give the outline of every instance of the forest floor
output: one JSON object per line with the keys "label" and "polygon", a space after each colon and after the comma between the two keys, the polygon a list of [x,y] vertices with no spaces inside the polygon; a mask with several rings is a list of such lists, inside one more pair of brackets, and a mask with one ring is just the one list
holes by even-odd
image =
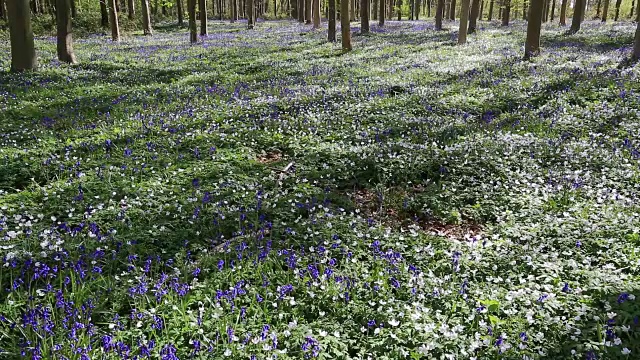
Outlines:
{"label": "forest floor", "polygon": [[[0,76],[0,357],[41,356],[46,359],[191,358],[365,359],[438,358],[457,359],[611,358],[640,356],[640,67],[617,68],[630,51],[635,24],[587,22],[579,34],[567,37],[557,25],[543,26],[543,54],[531,62],[522,62],[525,24],[519,21],[507,28],[484,22],[465,46],[456,46],[454,30],[434,32],[433,22],[391,22],[365,36],[354,33],[354,52],[342,55],[337,44],[325,43],[325,34],[291,22],[261,22],[253,32],[244,29],[245,24],[209,23],[210,36],[192,47],[184,30],[158,27],[153,37],[129,36],[117,45],[101,34],[75,40],[79,66],[62,66],[55,60],[55,38],[37,38],[40,72]],[[8,42],[0,42],[0,68],[9,69]]]}

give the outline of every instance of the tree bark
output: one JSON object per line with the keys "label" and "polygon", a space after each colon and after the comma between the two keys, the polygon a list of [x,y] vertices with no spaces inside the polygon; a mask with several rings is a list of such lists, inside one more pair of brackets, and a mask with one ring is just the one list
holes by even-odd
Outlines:
{"label": "tree bark", "polygon": [[485,1],[484,0],[480,0],[480,7],[478,15],[478,20],[482,20],[482,17],[484,9],[484,5]]}
{"label": "tree bark", "polygon": [[356,19],[356,14],[355,10],[356,0],[348,0],[351,1],[350,8],[350,21],[355,21]]}
{"label": "tree bark", "polygon": [[176,0],[177,9],[178,25],[180,27],[184,26],[184,12],[183,7],[182,0]]}
{"label": "tree bark", "polygon": [[386,6],[385,4],[385,0],[379,0],[379,13],[378,18],[379,22],[378,25],[379,27],[383,27],[385,23],[385,10]]}
{"label": "tree bark", "polygon": [[336,40],[336,0],[328,0],[328,41],[333,42],[337,41]]}
{"label": "tree bark", "polygon": [[619,19],[620,8],[622,0],[616,0],[615,8],[615,12],[614,21],[618,21]]}
{"label": "tree bark", "polygon": [[58,60],[65,63],[76,64],[76,59],[73,51],[72,28],[71,13],[70,4],[71,0],[56,0],[56,14],[57,36],[57,52]]}
{"label": "tree bark", "polygon": [[206,0],[198,0],[200,20],[200,36],[206,36],[207,34],[207,7]]}
{"label": "tree bark", "polygon": [[370,12],[369,5],[370,5],[369,0],[361,0],[360,4],[361,8],[361,33],[364,34],[369,33],[370,29],[369,22],[370,21],[369,16]]}
{"label": "tree bark", "polygon": [[451,0],[449,10],[449,19],[451,20],[455,20],[456,16],[456,0]]}
{"label": "tree bark", "polygon": [[556,0],[552,0],[551,11],[550,18],[550,20],[552,23],[555,17],[555,14]]}
{"label": "tree bark", "polygon": [[29,6],[29,0],[10,0],[7,4],[7,9],[10,34],[11,56],[11,71],[18,72],[37,69],[37,60],[35,50],[33,32],[31,24],[31,14]]}
{"label": "tree bark", "polygon": [[144,35],[146,35],[150,36],[153,34],[152,29],[150,17],[149,0],[141,0],[141,10],[143,27],[143,31]]}
{"label": "tree bark", "polygon": [[313,9],[313,29],[319,29],[321,25],[320,0],[314,0],[312,1]]}
{"label": "tree bark", "polygon": [[[311,24],[312,22],[312,3],[311,5],[312,0],[304,0],[305,6],[305,23],[307,24]],[[347,0],[345,1],[349,1],[351,0]]]}
{"label": "tree bark", "polygon": [[378,0],[372,0],[373,4],[372,5],[372,20],[378,20]]}
{"label": "tree bark", "polygon": [[100,0],[101,20],[101,26],[105,28],[109,26],[109,17],[106,2],[108,0]]}
{"label": "tree bark", "polygon": [[562,0],[561,5],[560,13],[559,24],[561,26],[566,26],[566,12],[567,4],[568,0]]}
{"label": "tree bark", "polygon": [[397,12],[398,20],[399,21],[401,21],[402,17],[402,0],[398,0]]}
{"label": "tree bark", "polygon": [[548,20],[549,2],[549,0],[544,0],[543,9],[543,17],[542,21],[545,22],[549,21]]}
{"label": "tree bark", "polygon": [[251,30],[254,28],[255,22],[255,15],[256,11],[255,9],[254,0],[247,0],[246,5],[247,3],[246,17],[247,15],[248,23],[248,29]]}
{"label": "tree bark", "polygon": [[4,20],[7,20],[7,12],[5,4],[5,0],[0,0],[0,18]]}
{"label": "tree bark", "polygon": [[71,18],[76,18],[77,16],[77,9],[76,5],[75,0],[71,0],[70,2]]}
{"label": "tree bark", "polygon": [[479,15],[480,0],[472,0],[470,13],[469,17],[468,34],[472,34],[475,33],[477,25],[478,13]]}
{"label": "tree bark", "polygon": [[596,10],[596,14],[594,18],[595,19],[600,19],[601,5],[601,0],[599,0],[597,1]]}
{"label": "tree bark", "polygon": [[633,18],[635,5],[635,0],[632,0],[631,8],[630,11],[629,18]]}
{"label": "tree bark", "polygon": [[442,30],[442,22],[443,18],[444,4],[445,0],[437,0],[436,10],[435,17],[435,29],[438,31]]}
{"label": "tree bark", "polygon": [[341,20],[342,50],[346,52],[352,50],[351,38],[350,21],[350,17],[349,6],[350,0],[340,0],[341,9],[340,10]]}
{"label": "tree bark", "polygon": [[[300,23],[304,23],[305,13],[305,0],[297,0],[298,7],[298,22]],[[296,0],[292,0],[295,1],[297,1]]]}
{"label": "tree bark", "polygon": [[527,0],[525,0],[523,3],[523,9],[522,16],[522,20],[527,20],[528,18],[528,13],[527,15],[528,9],[528,4]]}
{"label": "tree bark", "polygon": [[509,25],[510,15],[510,6],[511,0],[505,0],[504,3],[504,7],[502,17],[502,26],[507,26]]}
{"label": "tree bark", "polygon": [[494,4],[494,0],[490,0],[489,9],[487,20],[489,21],[493,20],[492,19]]}
{"label": "tree bark", "polygon": [[128,18],[131,20],[133,20],[135,15],[135,9],[134,0],[127,0],[127,6]]}
{"label": "tree bark", "polygon": [[604,3],[602,16],[601,20],[602,22],[606,22],[607,21],[609,6],[610,1],[608,0],[604,0]]}
{"label": "tree bark", "polygon": [[632,60],[637,61],[640,59],[640,22],[638,22],[637,25],[635,34],[634,45],[633,49]]}
{"label": "tree bark", "polygon": [[459,27],[458,40],[459,45],[466,43],[467,31],[468,22],[469,16],[469,6],[470,0],[462,0],[461,5],[461,10]]}
{"label": "tree bark", "polygon": [[120,35],[118,19],[118,15],[116,7],[116,0],[109,0],[110,22],[111,29],[112,41],[117,42],[119,42],[120,38]]}
{"label": "tree bark", "polygon": [[414,4],[415,20],[419,20],[420,13],[421,7],[421,1],[419,0],[414,0],[415,2]]}
{"label": "tree bark", "polygon": [[584,0],[576,0],[575,3],[574,7],[574,11],[571,26],[569,32],[570,34],[574,34],[578,32],[580,29],[583,13],[584,9],[583,2]]}
{"label": "tree bark", "polygon": [[538,55],[540,51],[540,36],[542,19],[543,3],[544,0],[531,0],[530,5],[529,17],[527,27],[527,35],[525,45],[524,59],[527,60],[534,56]]}
{"label": "tree bark", "polygon": [[187,0],[187,9],[189,17],[190,42],[193,44],[193,43],[197,43],[197,35],[196,12],[196,1],[198,0]]}

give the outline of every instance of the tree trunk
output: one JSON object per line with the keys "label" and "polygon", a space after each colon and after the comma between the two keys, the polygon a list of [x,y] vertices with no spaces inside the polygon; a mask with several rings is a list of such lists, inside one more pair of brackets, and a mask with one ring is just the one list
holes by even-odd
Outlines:
{"label": "tree trunk", "polygon": [[361,0],[360,4],[361,8],[361,33],[364,34],[369,33],[370,29],[369,22],[370,21],[369,16],[370,12],[369,5],[370,5],[369,0]]}
{"label": "tree trunk", "polygon": [[100,0],[101,20],[101,26],[105,28],[109,26],[109,17],[106,2],[108,0]]}
{"label": "tree trunk", "polygon": [[29,0],[10,0],[7,4],[7,9],[10,33],[11,55],[11,71],[16,72],[27,70],[37,70],[37,60],[35,50],[33,33],[31,23],[31,14],[29,6]]}
{"label": "tree trunk", "polygon": [[297,1],[298,11],[298,22],[300,23],[304,23],[305,11],[305,1],[303,0],[294,0],[292,1]]}
{"label": "tree trunk", "polygon": [[534,56],[538,55],[540,51],[540,37],[543,6],[543,0],[531,0],[530,6],[529,17],[527,27],[527,35],[526,39],[524,59],[527,60]]}
{"label": "tree trunk", "polygon": [[196,12],[196,1],[198,0],[187,0],[187,9],[189,17],[190,42],[191,43],[197,43],[197,35]]}
{"label": "tree trunk", "polygon": [[[305,23],[307,24],[311,24],[312,22],[312,3],[311,5],[312,0],[304,0],[305,6]],[[347,0],[345,1],[349,1],[351,0]]]}
{"label": "tree trunk", "polygon": [[328,41],[333,42],[337,41],[336,40],[336,0],[328,0]]}
{"label": "tree trunk", "polygon": [[607,21],[609,6],[610,1],[608,0],[604,0],[604,3],[602,17],[602,22],[606,22]]}
{"label": "tree trunk", "polygon": [[450,4],[449,13],[449,19],[451,20],[455,20],[456,16],[456,0],[451,0]]}
{"label": "tree trunk", "polygon": [[77,9],[76,5],[75,0],[71,0],[70,3],[71,16],[72,18],[76,18],[77,16]]}
{"label": "tree trunk", "polygon": [[635,35],[634,45],[633,49],[632,60],[637,61],[640,59],[640,22],[638,22],[637,25]]}
{"label": "tree trunk", "polygon": [[432,4],[432,0],[426,0],[427,2],[427,17],[430,18],[431,16],[431,10]]}
{"label": "tree trunk", "polygon": [[142,17],[143,31],[144,35],[146,35],[150,36],[153,34],[152,29],[150,17],[149,0],[141,0],[141,11]]}
{"label": "tree trunk", "polygon": [[599,0],[597,1],[596,10],[596,14],[594,18],[595,19],[600,19],[601,5],[601,0]]}
{"label": "tree trunk", "polygon": [[119,26],[118,19],[118,14],[116,10],[116,0],[109,0],[110,22],[112,38],[112,41],[117,42],[119,42],[120,38]]}
{"label": "tree trunk", "polygon": [[494,4],[494,0],[490,0],[489,9],[487,20],[489,21],[493,20],[492,19]]}
{"label": "tree trunk", "polygon": [[438,31],[442,30],[442,22],[443,18],[444,4],[445,0],[437,0],[436,10],[435,17],[435,29]]}
{"label": "tree trunk", "polygon": [[528,4],[527,0],[525,0],[523,4],[522,20],[527,20],[528,18],[528,13],[527,15],[528,9]]}
{"label": "tree trunk", "polygon": [[510,4],[511,0],[505,0],[504,3],[504,7],[502,17],[502,26],[507,26],[509,25],[510,15]]}
{"label": "tree trunk", "polygon": [[619,19],[620,8],[622,0],[616,0],[615,8],[615,12],[614,21],[618,21]]}
{"label": "tree trunk", "polygon": [[[580,29],[583,13],[584,7],[582,2],[586,0],[576,0],[575,3],[574,7],[574,11],[571,26],[569,32],[570,34],[574,34],[578,32]],[[565,1],[567,0],[562,0]]]}
{"label": "tree trunk", "polygon": [[399,21],[401,21],[402,17],[402,0],[398,0],[397,12],[398,20]]}
{"label": "tree trunk", "polygon": [[479,15],[480,0],[472,0],[470,13],[469,18],[468,29],[467,34],[471,34],[475,33],[477,25],[478,13]]}
{"label": "tree trunk", "polygon": [[385,10],[386,6],[385,4],[385,0],[379,0],[379,16],[378,14],[379,20],[378,18],[379,22],[378,26],[380,27],[383,27],[385,23]]}
{"label": "tree trunk", "polygon": [[560,13],[559,24],[561,26],[566,26],[566,12],[567,4],[568,0],[562,0],[561,5]]}
{"label": "tree trunk", "polygon": [[461,5],[461,10],[459,27],[458,40],[459,45],[466,43],[467,31],[468,22],[469,16],[469,6],[470,0],[462,0]]}
{"label": "tree trunk", "polygon": [[635,0],[632,0],[632,2],[630,12],[629,18],[633,18],[635,5]]}
{"label": "tree trunk", "polygon": [[7,13],[5,5],[5,0],[0,0],[0,18],[6,21],[7,19]]}
{"label": "tree trunk", "polygon": [[[234,22],[238,19],[237,6],[237,0],[230,0],[231,13],[230,20],[231,23],[236,23]],[[293,0],[295,1],[297,0]]]}
{"label": "tree trunk", "polygon": [[200,36],[206,36],[207,34],[207,7],[206,0],[198,0],[200,19]]}
{"label": "tree trunk", "polygon": [[414,0],[415,2],[414,4],[415,20],[419,20],[419,16],[421,8],[420,4],[420,0]]}
{"label": "tree trunk", "polygon": [[545,22],[549,21],[548,20],[549,8],[549,0],[544,0],[543,11],[543,17],[542,21]]}
{"label": "tree trunk", "polygon": [[75,56],[73,51],[72,28],[70,2],[73,0],[57,0],[56,5],[57,40],[57,50],[58,60],[66,63],[75,64],[76,62]]}
{"label": "tree trunk", "polygon": [[127,6],[128,18],[131,20],[133,20],[135,15],[135,9],[134,0],[127,0]]}
{"label": "tree trunk", "polygon": [[313,29],[319,29],[321,24],[320,1],[321,0],[314,0],[312,1],[313,9]]}
{"label": "tree trunk", "polygon": [[351,51],[352,49],[351,41],[350,18],[349,6],[350,0],[340,0],[341,9],[340,7],[341,23],[342,45],[342,51]]}
{"label": "tree trunk", "polygon": [[372,0],[373,4],[372,5],[373,9],[372,10],[372,20],[378,20],[378,0]]}
{"label": "tree trunk", "polygon": [[184,14],[182,0],[176,0],[177,9],[178,25],[180,27],[184,26]]}
{"label": "tree trunk", "polygon": [[247,7],[246,14],[248,22],[248,29],[251,30],[254,28],[255,22],[255,9],[254,0],[248,0],[246,1]]}
{"label": "tree trunk", "polygon": [[349,0],[351,1],[350,8],[350,21],[354,21],[356,20],[355,3],[356,0]]}
{"label": "tree trunk", "polygon": [[550,20],[552,23],[555,17],[555,14],[556,0],[552,0],[551,11],[550,18]]}

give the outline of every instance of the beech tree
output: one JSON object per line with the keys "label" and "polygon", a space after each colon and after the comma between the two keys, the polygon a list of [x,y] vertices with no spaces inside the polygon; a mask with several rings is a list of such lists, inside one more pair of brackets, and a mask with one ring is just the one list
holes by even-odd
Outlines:
{"label": "beech tree", "polygon": [[11,71],[18,72],[28,70],[37,70],[37,60],[35,50],[33,32],[31,24],[31,11],[29,5],[29,0],[11,0],[7,2],[7,8],[10,36],[11,58]]}
{"label": "beech tree", "polygon": [[[127,6],[128,18],[131,20],[133,20],[135,15],[135,9],[134,0],[127,0]],[[72,0],[71,2],[73,5],[74,1]]]}
{"label": "beech tree", "polygon": [[[149,0],[141,0],[141,9],[143,25],[143,31],[144,35],[148,35],[151,36],[152,34],[152,30],[150,17]],[[179,17],[179,23],[180,21],[180,15]]]}
{"label": "beech tree", "polygon": [[436,10],[435,19],[435,29],[439,31],[442,30],[442,24],[444,7],[445,3],[444,0],[437,0]]}
{"label": "beech tree", "polygon": [[504,0],[504,7],[502,13],[502,26],[509,26],[510,14],[511,0]]}
{"label": "beech tree", "polygon": [[560,12],[559,26],[566,26],[566,12],[567,4],[568,0],[562,0]]}
{"label": "beech tree", "polygon": [[[178,26],[180,27],[184,26],[184,12],[183,7],[182,0],[176,0],[177,13],[178,21]],[[232,10],[233,12],[233,7]]]}
{"label": "beech tree", "polygon": [[200,25],[200,35],[203,36],[207,35],[207,9],[206,0],[198,0],[199,9]]}
{"label": "beech tree", "polygon": [[72,64],[76,64],[76,59],[73,50],[71,12],[71,0],[56,0],[56,13],[57,35],[57,56],[60,61]]}
{"label": "beech tree", "polygon": [[607,20],[609,8],[610,1],[608,0],[604,0],[604,4],[602,16],[601,20],[602,22],[606,22]]}
{"label": "beech tree", "polygon": [[250,30],[254,28],[255,22],[255,9],[254,0],[247,0],[246,3],[247,8],[246,11],[248,23],[248,29]]}
{"label": "beech tree", "polygon": [[369,0],[361,0],[360,5],[361,15],[360,13],[361,21],[361,33],[364,34],[369,33],[370,30],[369,21],[370,8],[369,7],[370,3]]}
{"label": "beech tree", "polygon": [[193,45],[193,43],[197,43],[197,35],[196,12],[196,1],[198,0],[187,0],[187,7],[189,18],[190,41]]}
{"label": "beech tree", "polygon": [[527,60],[534,56],[538,55],[540,51],[540,37],[544,0],[531,0],[527,28],[527,35],[525,45],[524,59]]}
{"label": "beech tree", "polygon": [[336,0],[328,0],[328,41],[333,42],[337,41],[336,40]]}
{"label": "beech tree", "polygon": [[320,4],[320,0],[313,0],[312,4],[313,6],[313,29],[319,29],[321,24]]}
{"label": "beech tree", "polygon": [[638,22],[637,25],[635,35],[633,51],[632,58],[633,61],[638,61],[640,58],[640,22]]}
{"label": "beech tree", "polygon": [[101,21],[101,26],[105,28],[109,27],[109,17],[106,0],[100,0]]}
{"label": "beech tree", "polygon": [[[303,23],[304,23],[305,11],[305,1],[303,0],[297,0],[298,7],[298,22]],[[292,0],[295,1],[297,1],[296,0]]]}
{"label": "beech tree", "polygon": [[583,17],[584,7],[583,2],[586,0],[577,0],[575,1],[574,10],[571,26],[569,32],[569,34],[573,34],[577,33],[580,29],[581,23]]}
{"label": "beech tree", "polygon": [[449,12],[449,19],[451,20],[455,20],[456,16],[456,0],[452,0],[450,1]]}
{"label": "beech tree", "polygon": [[341,23],[342,45],[342,51],[352,51],[351,38],[350,21],[349,4],[350,0],[340,0],[340,11]]}
{"label": "beech tree", "polygon": [[[311,24],[312,22],[312,0],[306,0],[304,1],[305,9],[305,23],[307,24]],[[253,0],[248,0],[251,1]]]}
{"label": "beech tree", "polygon": [[458,40],[458,44],[465,44],[467,35],[467,29],[469,14],[469,6],[470,0],[462,0],[461,6],[461,10],[459,27]]}
{"label": "beech tree", "polygon": [[111,29],[112,41],[117,42],[119,42],[120,38],[120,35],[118,19],[118,13],[116,7],[116,0],[109,0],[110,22]]}
{"label": "beech tree", "polygon": [[620,8],[622,1],[623,0],[616,0],[615,8],[615,12],[614,21],[618,21],[619,20]]}
{"label": "beech tree", "polygon": [[[379,22],[378,26],[381,27],[383,27],[385,22],[385,2],[384,0],[380,0],[379,3],[379,12],[378,19],[379,17]],[[445,0],[441,0],[443,1]]]}
{"label": "beech tree", "polygon": [[476,31],[477,23],[478,15],[479,17],[480,0],[472,0],[469,22],[468,30],[468,34],[472,34]]}

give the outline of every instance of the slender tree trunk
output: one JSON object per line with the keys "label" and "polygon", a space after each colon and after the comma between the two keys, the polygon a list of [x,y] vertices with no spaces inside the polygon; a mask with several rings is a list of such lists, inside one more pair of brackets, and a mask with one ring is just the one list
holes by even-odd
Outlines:
{"label": "slender tree trunk", "polygon": [[0,0],[0,18],[6,21],[7,19],[7,12],[5,4],[5,0]]}
{"label": "slender tree trunk", "polygon": [[178,25],[180,27],[184,26],[184,14],[182,0],[176,0],[177,9]]}
{"label": "slender tree trunk", "polygon": [[467,31],[468,22],[469,16],[469,6],[470,0],[462,0],[461,5],[461,10],[459,27],[458,40],[459,45],[466,43]]}
{"label": "slender tree trunk", "polygon": [[135,15],[135,9],[134,0],[127,0],[127,6],[128,18],[131,20],[133,20]]}
{"label": "slender tree trunk", "polygon": [[[305,23],[307,24],[311,24],[312,22],[312,3],[311,5],[312,0],[304,0],[305,6]],[[349,1],[351,0],[347,0],[345,1]]]}
{"label": "slender tree trunk", "polygon": [[489,10],[487,20],[489,21],[493,20],[492,19],[494,4],[494,0],[490,0],[489,6]]}
{"label": "slender tree trunk", "polygon": [[550,20],[552,23],[555,17],[555,14],[556,0],[552,0],[551,11],[550,18]]}
{"label": "slender tree trunk", "polygon": [[386,6],[385,4],[385,0],[379,0],[379,13],[378,18],[379,22],[378,26],[381,27],[383,27],[385,23],[385,10]]}
{"label": "slender tree trunk", "polygon": [[632,58],[633,61],[638,61],[639,58],[640,60],[640,22],[638,22],[637,25],[635,35],[633,51]]}
{"label": "slender tree trunk", "polygon": [[207,7],[206,0],[198,0],[200,19],[200,36],[206,36],[207,34]]}
{"label": "slender tree trunk", "polygon": [[568,0],[562,0],[561,5],[560,13],[559,24],[561,26],[566,26],[566,14],[567,4]]}
{"label": "slender tree trunk", "polygon": [[378,20],[378,0],[372,0],[373,4],[372,5],[373,9],[372,10],[372,20]]}
{"label": "slender tree trunk", "polygon": [[504,7],[502,17],[502,26],[507,26],[509,25],[510,15],[510,6],[511,0],[505,0],[504,3]]}
{"label": "slender tree trunk", "polygon": [[115,11],[118,15],[120,12],[119,2],[116,0],[114,2],[115,7]]}
{"label": "slender tree trunk", "polygon": [[616,0],[615,8],[615,12],[614,21],[618,21],[619,19],[620,8],[622,0]]}
{"label": "slender tree trunk", "polygon": [[632,0],[632,2],[630,12],[629,18],[633,18],[635,5],[635,0]]}
{"label": "slender tree trunk", "polygon": [[600,19],[601,5],[601,0],[599,0],[597,1],[596,10],[596,14],[594,18],[595,19]]}
{"label": "slender tree trunk", "polygon": [[369,20],[370,11],[369,7],[370,5],[369,0],[361,0],[360,4],[361,6],[361,33],[364,34],[369,33],[370,29],[369,23],[370,19]]}
{"label": "slender tree trunk", "polygon": [[[297,0],[298,7],[298,22],[300,23],[304,23],[305,13],[305,0]],[[292,0],[295,1],[297,1],[296,0]]]}
{"label": "slender tree trunk", "polygon": [[313,29],[319,29],[321,24],[320,1],[321,0],[314,0],[312,1],[313,11]]}
{"label": "slender tree trunk", "polygon": [[101,20],[101,26],[105,28],[109,26],[109,17],[106,2],[108,0],[100,0]]}
{"label": "slender tree trunk", "polygon": [[116,0],[109,0],[110,22],[112,38],[112,41],[117,42],[119,42],[120,38],[119,26],[118,19],[118,14],[116,10]]}
{"label": "slender tree trunk", "polygon": [[351,41],[350,18],[349,6],[350,0],[341,0],[340,3],[341,7],[340,11],[341,19],[342,48],[343,51],[351,51],[352,49]]}
{"label": "slender tree trunk", "polygon": [[522,20],[527,20],[528,18],[528,13],[527,15],[528,9],[528,2],[529,1],[525,0],[523,4]]}
{"label": "slender tree trunk", "polygon": [[230,22],[233,23],[238,19],[237,0],[230,0],[231,12]]}
{"label": "slender tree trunk", "polygon": [[56,7],[57,39],[57,50],[58,60],[75,65],[76,61],[73,50],[72,29],[72,22],[70,4],[71,0],[56,0]]}
{"label": "slender tree trunk", "polygon": [[197,37],[196,11],[196,1],[198,0],[187,0],[187,8],[189,19],[190,41],[191,44],[197,43],[198,38]]}
{"label": "slender tree trunk", "polygon": [[248,0],[246,1],[247,7],[246,14],[248,21],[248,29],[251,30],[254,28],[255,22],[255,15],[256,11],[254,3],[254,0]]}
{"label": "slender tree trunk", "polygon": [[[583,2],[584,0],[576,0],[575,3],[574,7],[574,11],[571,26],[569,32],[570,34],[574,34],[578,32],[580,29],[583,13],[584,9]],[[565,1],[567,0],[562,0]]]}
{"label": "slender tree trunk", "polygon": [[527,26],[527,35],[526,39],[524,59],[527,60],[534,56],[538,55],[540,51],[540,37],[542,17],[543,0],[531,0],[528,23]]}
{"label": "slender tree trunk", "polygon": [[604,0],[604,3],[602,16],[601,20],[602,22],[606,22],[608,17],[609,6],[610,2],[609,0]]}
{"label": "slender tree trunk", "polygon": [[33,33],[31,23],[31,14],[28,0],[9,0],[7,3],[7,9],[9,25],[11,50],[11,71],[18,72],[28,70],[37,70],[37,60],[35,50]]}
{"label": "slender tree trunk", "polygon": [[445,0],[437,0],[436,10],[435,17],[435,28],[438,32],[439,31],[443,29],[442,25]]}
{"label": "slender tree trunk", "polygon": [[328,41],[333,42],[337,41],[336,40],[336,0],[328,0]]}
{"label": "slender tree trunk", "polygon": [[415,20],[419,20],[420,13],[421,9],[421,0],[413,0],[415,1],[414,4]]}
{"label": "slender tree trunk", "polygon": [[397,12],[398,20],[399,21],[401,21],[402,17],[402,0],[398,0]]}
{"label": "slender tree trunk", "polygon": [[484,0],[480,0],[480,7],[478,15],[478,20],[482,20],[482,17],[484,9],[484,5],[485,1]]}
{"label": "slender tree trunk", "polygon": [[432,0],[427,0],[427,17],[430,18],[431,16],[431,10],[432,4]]}
{"label": "slender tree trunk", "polygon": [[348,0],[351,1],[350,8],[350,21],[355,21],[356,19],[356,12],[355,10],[356,0]]}
{"label": "slender tree trunk", "polygon": [[456,16],[456,0],[451,0],[450,2],[449,15],[449,19],[451,20],[455,20]]}
{"label": "slender tree trunk", "polygon": [[142,19],[143,31],[144,35],[150,36],[153,35],[152,27],[151,23],[150,14],[149,4],[149,0],[141,0],[141,11]]}
{"label": "slender tree trunk", "polygon": [[468,23],[468,29],[467,34],[471,34],[475,33],[477,25],[477,20],[479,12],[480,0],[472,0],[470,13]]}
{"label": "slender tree trunk", "polygon": [[77,9],[75,0],[71,0],[70,2],[71,16],[72,18],[76,18],[77,16]]}
{"label": "slender tree trunk", "polygon": [[550,0],[544,0],[543,9],[543,22],[547,22],[548,20],[549,1]]}

